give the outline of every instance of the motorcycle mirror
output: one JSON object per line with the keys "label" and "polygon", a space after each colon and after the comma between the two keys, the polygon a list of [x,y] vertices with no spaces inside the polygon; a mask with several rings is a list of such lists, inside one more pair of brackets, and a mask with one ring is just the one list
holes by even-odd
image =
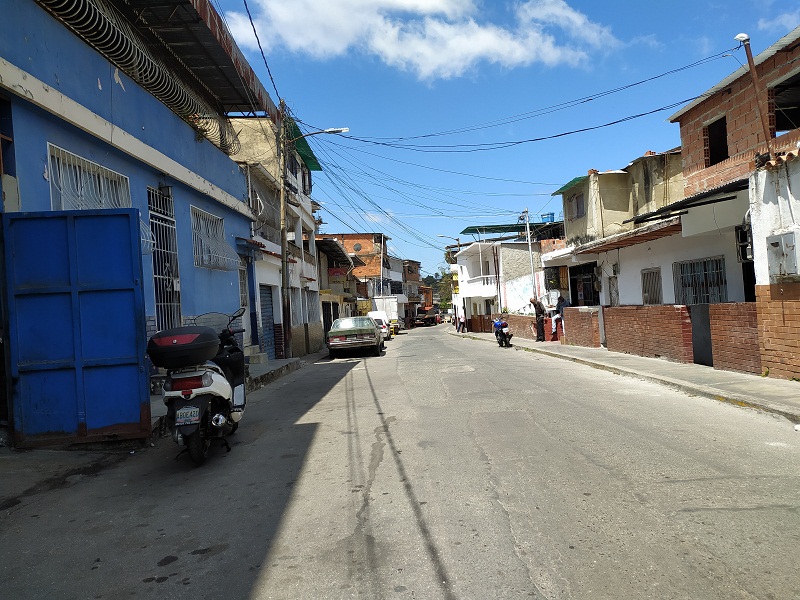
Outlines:
{"label": "motorcycle mirror", "polygon": [[245,307],[240,307],[232,316],[231,318],[232,320],[237,318],[241,316],[245,313],[246,309]]}

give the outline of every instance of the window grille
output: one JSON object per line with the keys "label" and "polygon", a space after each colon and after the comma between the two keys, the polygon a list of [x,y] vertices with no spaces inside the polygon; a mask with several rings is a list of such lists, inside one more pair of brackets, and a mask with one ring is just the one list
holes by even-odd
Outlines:
{"label": "window grille", "polygon": [[[130,185],[128,177],[100,165],[54,145],[48,143],[49,176],[51,195],[51,205],[53,210],[86,210],[128,208],[132,208]],[[154,240],[148,226],[140,219],[140,234],[142,254],[153,253]]]}
{"label": "window grille", "polygon": [[236,252],[225,240],[223,219],[192,206],[191,211],[192,233],[194,261],[194,266],[222,270],[234,270],[239,268],[240,258]]}
{"label": "window grille", "polygon": [[148,206],[150,213],[150,227],[154,241],[154,248],[152,254],[154,282],[156,329],[161,330],[181,326],[180,284],[175,216],[172,196],[153,188],[148,188]]}
{"label": "window grille", "polygon": [[644,305],[658,305],[663,303],[662,298],[662,280],[660,267],[659,268],[646,269],[641,271],[642,293],[642,300]]}
{"label": "window grille", "polygon": [[310,324],[321,322],[322,318],[320,300],[318,292],[313,290],[306,290],[306,300],[308,308],[308,318],[307,322]]}
{"label": "window grille", "polygon": [[247,275],[247,265],[244,259],[240,258],[239,271],[239,279],[240,301],[240,307],[245,307],[249,306],[248,282]]}
{"label": "window grille", "polygon": [[685,305],[727,302],[727,287],[724,257],[714,257],[693,261],[686,261],[673,264],[673,273],[676,303]]}

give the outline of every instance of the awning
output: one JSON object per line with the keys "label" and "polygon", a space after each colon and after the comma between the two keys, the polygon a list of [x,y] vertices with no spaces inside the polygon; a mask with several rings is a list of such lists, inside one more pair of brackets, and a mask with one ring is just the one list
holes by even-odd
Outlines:
{"label": "awning", "polygon": [[524,223],[519,223],[500,225],[470,226],[459,233],[463,235],[482,235],[486,234],[517,233],[522,235],[526,233],[526,227]]}
{"label": "awning", "polygon": [[342,244],[336,238],[315,238],[315,244],[319,251],[327,255],[332,262],[338,265],[342,265],[353,266],[353,261]]}
{"label": "awning", "polygon": [[299,154],[306,166],[311,171],[323,171],[317,159],[313,153],[306,139],[294,121],[290,119],[288,128],[290,139],[294,140],[295,151]]}
{"label": "awning", "polygon": [[737,196],[735,194],[722,197],[712,198],[714,196],[736,192],[748,189],[749,185],[749,179],[740,179],[715,188],[701,192],[651,212],[634,217],[622,222],[625,223],[632,222],[637,224],[658,219],[667,218],[686,210],[693,207],[701,206],[735,199]]}
{"label": "awning", "polygon": [[551,194],[551,196],[555,196],[561,194],[566,191],[582,183],[588,178],[588,174],[587,176],[583,176],[577,177],[573,179],[567,183]]}
{"label": "awning", "polygon": [[631,246],[680,233],[682,228],[679,215],[666,220],[655,223],[588,243],[575,248],[575,254],[580,255],[601,253]]}

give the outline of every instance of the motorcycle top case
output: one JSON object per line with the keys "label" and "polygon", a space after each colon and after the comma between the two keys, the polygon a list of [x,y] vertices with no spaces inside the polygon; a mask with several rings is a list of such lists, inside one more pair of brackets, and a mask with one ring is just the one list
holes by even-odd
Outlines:
{"label": "motorcycle top case", "polygon": [[179,368],[203,363],[214,358],[219,348],[220,341],[217,333],[209,327],[197,326],[186,326],[160,331],[150,338],[147,347],[147,353],[155,366],[160,368],[171,369]]}

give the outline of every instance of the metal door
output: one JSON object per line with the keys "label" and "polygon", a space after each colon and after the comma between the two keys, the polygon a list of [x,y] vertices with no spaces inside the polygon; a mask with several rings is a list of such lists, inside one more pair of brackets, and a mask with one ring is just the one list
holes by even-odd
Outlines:
{"label": "metal door", "polygon": [[262,331],[261,348],[262,352],[266,353],[269,360],[275,360],[276,356],[275,347],[275,337],[272,287],[265,285],[259,285],[260,296]]}
{"label": "metal door", "polygon": [[694,364],[699,364],[707,366],[713,366],[713,351],[712,346],[709,304],[694,304],[687,307],[690,315],[692,332],[693,360]]}
{"label": "metal door", "polygon": [[130,209],[12,213],[3,214],[3,239],[5,268],[10,405],[13,422],[14,444],[23,446],[149,437],[151,430],[150,405],[145,367],[145,326],[138,210]]}

